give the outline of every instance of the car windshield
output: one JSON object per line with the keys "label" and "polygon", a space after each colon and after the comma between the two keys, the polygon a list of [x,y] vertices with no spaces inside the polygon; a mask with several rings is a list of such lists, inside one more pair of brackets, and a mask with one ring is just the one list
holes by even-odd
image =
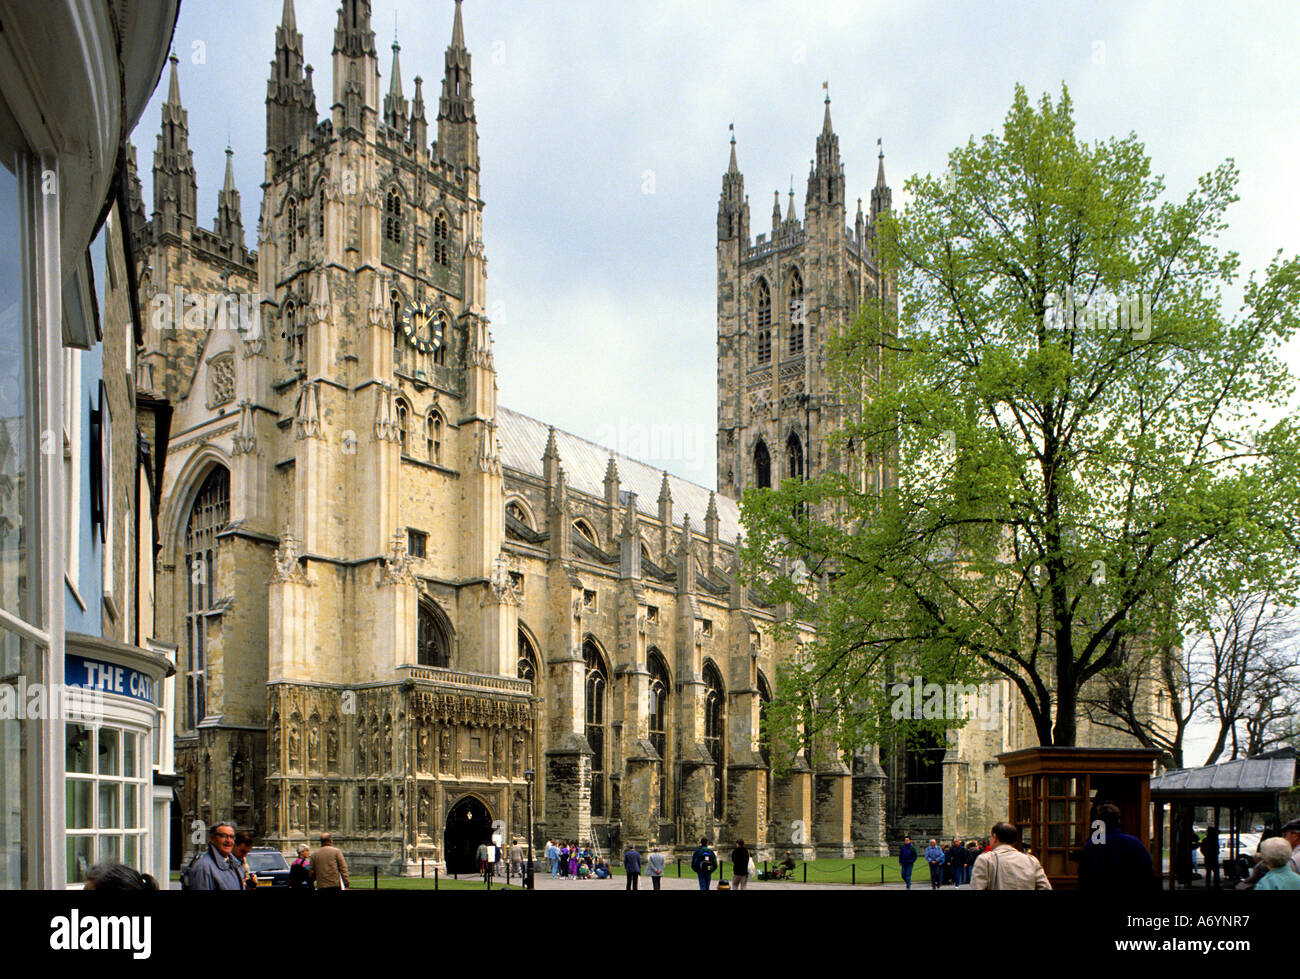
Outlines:
{"label": "car windshield", "polygon": [[245,857],[249,868],[252,872],[287,870],[288,866],[283,855],[277,851],[252,851]]}

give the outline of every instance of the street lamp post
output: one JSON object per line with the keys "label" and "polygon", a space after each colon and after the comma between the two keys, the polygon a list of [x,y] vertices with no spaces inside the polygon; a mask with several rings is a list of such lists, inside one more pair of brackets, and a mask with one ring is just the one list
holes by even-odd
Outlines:
{"label": "street lamp post", "polygon": [[526,789],[527,809],[528,847],[528,863],[525,884],[526,889],[534,889],[533,816],[533,788],[535,773],[531,768],[524,772],[527,783]]}

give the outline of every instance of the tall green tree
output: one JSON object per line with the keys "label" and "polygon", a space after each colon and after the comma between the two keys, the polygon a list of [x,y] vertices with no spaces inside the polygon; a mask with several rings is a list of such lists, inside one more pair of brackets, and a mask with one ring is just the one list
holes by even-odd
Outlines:
{"label": "tall green tree", "polygon": [[[828,470],[805,482],[745,493],[745,578],[791,616],[817,626],[818,637],[785,672],[768,721],[773,737],[796,737],[806,699],[847,743],[879,743],[897,715],[891,681],[918,675],[938,682],[1003,677],[1018,691],[1041,744],[1074,745],[1082,687],[1136,649],[1167,651],[1189,623],[1205,624],[1223,596],[1264,589],[1285,601],[1295,596],[1300,466],[1296,426],[1285,413],[1295,383],[1278,351],[1296,333],[1300,263],[1277,256],[1263,273],[1239,282],[1237,256],[1216,246],[1238,179],[1231,160],[1207,174],[1182,199],[1170,199],[1136,135],[1089,144],[1077,138],[1069,91],[1032,103],[1019,86],[1002,130],[952,151],[946,176],[915,176],[906,183],[908,204],[879,228],[879,261],[897,283],[898,301],[872,303],[830,342],[828,361],[851,420],[833,440]],[[1240,289],[1240,308],[1224,313],[1229,289]]]}

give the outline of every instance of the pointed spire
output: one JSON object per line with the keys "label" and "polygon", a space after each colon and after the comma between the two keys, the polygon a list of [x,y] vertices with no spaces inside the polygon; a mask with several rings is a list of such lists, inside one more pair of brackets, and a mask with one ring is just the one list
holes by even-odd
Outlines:
{"label": "pointed spire", "polygon": [[824,122],[822,132],[823,136],[829,136],[833,134],[833,129],[830,111],[831,100],[829,94],[829,87],[828,82],[823,84],[826,90]]}
{"label": "pointed spire", "polygon": [[389,92],[384,101],[384,121],[391,128],[398,131],[405,137],[409,126],[408,105],[403,92],[400,69],[400,44],[395,40],[392,46],[393,55],[391,80]]}
{"label": "pointed spire", "polygon": [[275,58],[272,63],[267,94],[267,149],[276,155],[287,146],[296,144],[301,135],[312,133],[317,123],[315,97],[311,82],[311,67],[307,66],[304,73],[304,51],[302,35],[298,32],[292,0],[285,0],[281,23],[276,30]]}
{"label": "pointed spire", "polygon": [[479,162],[477,124],[472,88],[471,66],[472,58],[466,47],[461,2],[457,0],[451,41],[445,56],[445,73],[439,106],[437,147],[441,157],[452,164],[477,170]]}
{"label": "pointed spire", "polygon": [[178,72],[179,60],[173,50],[169,58],[171,66],[168,97],[161,109],[162,121],[154,156],[153,173],[154,195],[154,213],[157,230],[177,234],[185,227],[194,228],[197,212],[197,182],[192,153],[188,145],[188,115],[181,102]]}
{"label": "pointed spire", "polygon": [[224,194],[237,193],[234,182],[233,161],[233,150],[228,141],[228,144],[225,151],[226,155],[226,163],[223,190]]}
{"label": "pointed spire", "polygon": [[181,102],[178,75],[178,66],[179,60],[174,49],[169,56],[170,68],[169,91],[167,103],[176,106],[180,106]]}
{"label": "pointed spire", "polygon": [[719,206],[718,221],[718,233],[719,241],[728,241],[740,238],[748,240],[748,202],[744,190],[744,179],[738,167],[734,123],[730,125],[731,135],[731,149],[729,167],[723,178],[723,188]]}
{"label": "pointed spire", "polygon": [[296,31],[296,20],[293,0],[284,0],[282,15],[282,24],[287,30]]}
{"label": "pointed spire", "polygon": [[843,224],[842,216],[845,204],[843,167],[840,158],[838,137],[834,132],[830,112],[829,82],[822,85],[826,91],[823,129],[816,142],[816,153],[809,177],[806,206],[809,222],[825,208],[833,209],[834,213],[830,215],[838,226]]}
{"label": "pointed spire", "polygon": [[422,78],[417,75],[415,79],[415,91],[410,120],[410,140],[418,148],[427,150],[428,134],[428,128],[425,113],[425,105],[422,90]]}
{"label": "pointed spire", "polygon": [[878,138],[878,168],[876,182],[877,188],[882,188],[886,186],[885,172],[884,167],[883,140]]}
{"label": "pointed spire", "polygon": [[465,49],[465,39],[461,6],[462,0],[456,0],[453,30],[451,45],[454,48]]}
{"label": "pointed spire", "polygon": [[779,229],[782,220],[779,197],[779,190],[774,190],[774,205],[772,215],[773,233],[773,237],[775,237]]}
{"label": "pointed spire", "polygon": [[610,452],[604,479],[606,484],[619,482],[619,474],[614,453]]}
{"label": "pointed spire", "polygon": [[403,97],[403,91],[400,72],[400,45],[395,39],[392,45],[393,56],[392,67],[392,78],[390,84],[390,96],[399,98]]}
{"label": "pointed spire", "polygon": [[728,173],[735,174],[739,173],[736,147],[735,128],[733,122],[730,126],[731,135],[730,140],[730,159]]}
{"label": "pointed spire", "polygon": [[795,209],[795,200],[793,186],[792,184],[789,194],[789,199],[788,210],[786,218],[787,222],[792,224],[797,222],[797,217]]}
{"label": "pointed spire", "polygon": [[664,471],[662,477],[661,486],[658,498],[658,502],[662,504],[663,502],[672,503],[672,497],[668,473]]}
{"label": "pointed spire", "polygon": [[880,215],[891,210],[892,206],[892,193],[886,182],[884,169],[883,140],[878,138],[878,169],[875,187],[871,190],[871,218],[873,226]]}

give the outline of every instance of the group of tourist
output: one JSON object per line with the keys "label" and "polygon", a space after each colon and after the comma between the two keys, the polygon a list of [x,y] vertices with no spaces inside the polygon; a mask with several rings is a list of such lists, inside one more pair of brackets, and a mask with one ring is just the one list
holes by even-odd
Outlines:
{"label": "group of tourist", "polygon": [[589,844],[548,839],[544,852],[545,857],[549,864],[552,879],[560,878],[581,880],[590,879],[608,879],[613,875],[608,861],[596,853]]}
{"label": "group of tourist", "polygon": [[[939,889],[944,883],[956,886],[970,884],[972,871],[977,858],[991,847],[987,844],[971,840],[964,844],[960,838],[954,838],[950,844],[940,846],[936,839],[931,839],[923,854],[929,868],[931,889]],[[919,855],[910,836],[906,836],[899,852],[898,859],[902,877],[907,889],[911,889],[912,872]]]}

